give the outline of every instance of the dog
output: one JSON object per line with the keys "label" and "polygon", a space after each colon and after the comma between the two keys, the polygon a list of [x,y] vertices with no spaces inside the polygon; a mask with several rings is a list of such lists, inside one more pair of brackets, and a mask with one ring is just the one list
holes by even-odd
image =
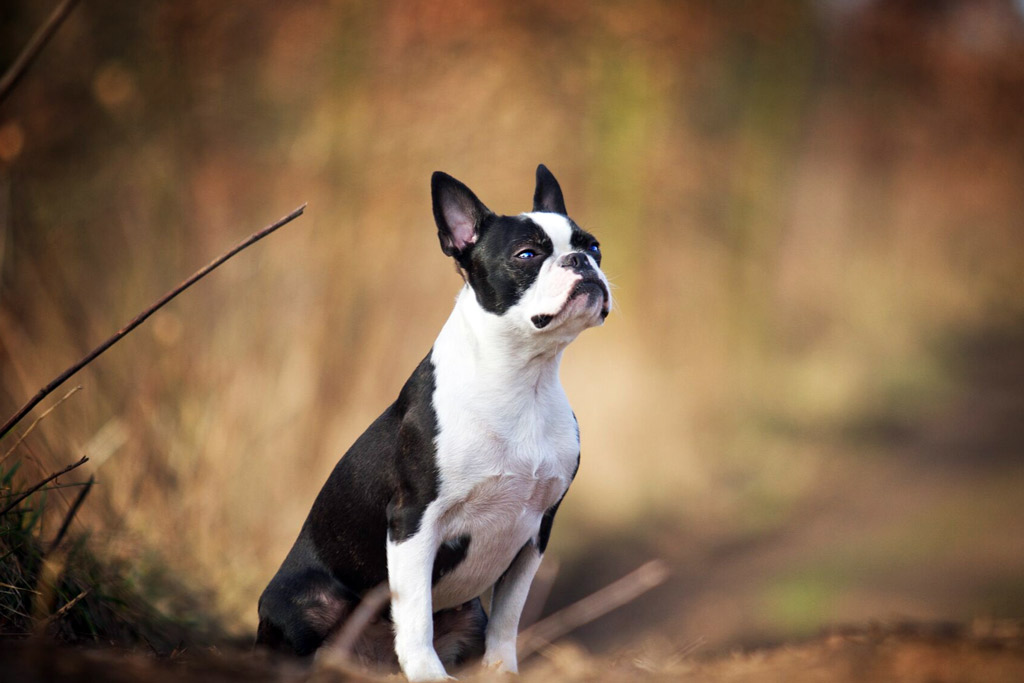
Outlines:
{"label": "dog", "polygon": [[[537,167],[533,211],[514,216],[494,214],[465,184],[440,171],[431,178],[433,212],[443,253],[453,259],[464,281],[452,312],[427,356],[417,366],[394,402],[360,436],[336,466],[319,493],[293,547],[260,598],[257,644],[307,657],[326,646],[369,590],[387,581],[391,610],[367,628],[351,653],[364,663],[380,665],[395,661],[410,681],[445,680],[448,668],[481,657],[486,667],[517,674],[516,639],[521,612],[549,539],[555,514],[579,467],[579,427],[558,376],[563,350],[585,329],[602,324],[612,308],[608,279],[602,271],[599,241],[568,218],[560,185],[544,164]],[[489,616],[483,611],[480,596],[492,589]]]}

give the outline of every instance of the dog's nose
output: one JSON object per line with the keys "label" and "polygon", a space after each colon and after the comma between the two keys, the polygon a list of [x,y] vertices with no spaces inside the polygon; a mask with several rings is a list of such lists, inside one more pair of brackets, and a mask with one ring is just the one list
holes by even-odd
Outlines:
{"label": "dog's nose", "polygon": [[562,257],[560,264],[562,267],[571,269],[576,272],[581,272],[593,269],[589,260],[583,252],[571,252]]}

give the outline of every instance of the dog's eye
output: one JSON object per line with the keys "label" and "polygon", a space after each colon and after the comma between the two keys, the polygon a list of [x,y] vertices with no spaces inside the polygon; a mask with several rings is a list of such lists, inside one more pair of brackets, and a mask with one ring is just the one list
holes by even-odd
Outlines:
{"label": "dog's eye", "polygon": [[600,246],[598,242],[594,242],[589,246],[589,250],[594,253],[595,253],[599,252]]}
{"label": "dog's eye", "polygon": [[534,250],[530,249],[523,249],[515,254],[515,257],[522,260],[529,260],[534,258],[537,254]]}

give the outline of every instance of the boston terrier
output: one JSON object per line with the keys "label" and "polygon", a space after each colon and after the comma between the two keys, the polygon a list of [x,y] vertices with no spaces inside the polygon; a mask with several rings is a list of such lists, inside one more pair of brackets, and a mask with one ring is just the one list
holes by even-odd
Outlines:
{"label": "boston terrier", "polygon": [[[484,665],[503,672],[517,672],[516,639],[521,611],[548,542],[554,516],[579,466],[579,428],[558,376],[563,349],[583,330],[603,323],[612,306],[598,241],[568,217],[561,189],[548,168],[538,166],[533,211],[512,217],[491,212],[465,184],[442,172],[432,174],[433,212],[443,253],[453,258],[465,283],[430,353],[420,362],[394,402],[362,434],[336,466],[319,493],[292,549],[260,598],[257,644],[306,656],[329,644],[369,590],[387,581],[391,610],[369,627],[349,654],[367,664],[397,663],[410,681],[446,679],[446,668],[482,656]],[[484,613],[479,597],[492,589],[489,616]]]}

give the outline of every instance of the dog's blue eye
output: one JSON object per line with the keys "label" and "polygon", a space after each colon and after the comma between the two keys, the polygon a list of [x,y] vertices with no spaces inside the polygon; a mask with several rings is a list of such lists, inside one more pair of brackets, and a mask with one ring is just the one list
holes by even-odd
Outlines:
{"label": "dog's blue eye", "polygon": [[532,250],[528,249],[524,249],[516,254],[516,257],[523,260],[528,260],[533,258],[536,256],[536,252]]}
{"label": "dog's blue eye", "polygon": [[596,253],[599,251],[599,245],[596,241],[595,243],[591,244],[589,248],[590,251]]}

